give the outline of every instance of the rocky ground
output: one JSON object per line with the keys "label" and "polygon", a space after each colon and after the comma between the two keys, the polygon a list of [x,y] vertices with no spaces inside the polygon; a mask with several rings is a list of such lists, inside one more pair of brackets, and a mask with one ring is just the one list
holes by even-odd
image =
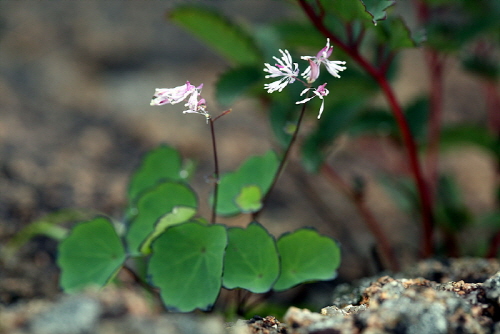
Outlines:
{"label": "rocky ground", "polygon": [[132,287],[110,287],[98,292],[92,291],[77,295],[59,297],[55,301],[39,300],[24,301],[8,308],[0,307],[0,333],[25,334],[135,333],[196,334],[313,334],[396,333],[500,333],[500,263],[495,260],[469,259],[443,261],[427,260],[403,273],[360,280],[357,284],[339,285],[331,297],[331,303],[320,310],[312,310],[290,307],[282,319],[278,319],[273,316],[259,315],[227,324],[220,316],[208,314],[164,314],[159,305],[142,291]]}

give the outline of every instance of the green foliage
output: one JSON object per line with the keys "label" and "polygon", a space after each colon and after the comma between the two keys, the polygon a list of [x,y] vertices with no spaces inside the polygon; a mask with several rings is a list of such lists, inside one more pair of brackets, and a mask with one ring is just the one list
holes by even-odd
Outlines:
{"label": "green foliage", "polygon": [[223,56],[233,64],[244,65],[256,64],[262,60],[260,53],[255,44],[252,37],[248,34],[239,26],[235,24],[225,17],[214,11],[204,8],[189,6],[183,6],[172,10],[168,15],[169,19],[187,30],[199,38],[205,43]]}
{"label": "green foliage", "polygon": [[263,226],[256,222],[251,222],[246,229],[235,227],[228,228],[228,244],[224,261],[224,265],[223,286],[229,289],[240,288],[248,290],[254,293],[263,293],[269,291],[280,273],[279,256],[274,238]]}
{"label": "green foliage", "polygon": [[366,11],[372,16],[374,24],[381,20],[385,20],[387,15],[386,12],[387,8],[395,4],[395,0],[361,0],[361,1],[365,7]]}
{"label": "green foliage", "polygon": [[197,208],[197,201],[196,196],[192,190],[184,184],[171,182],[166,181],[151,188],[147,191],[138,199],[136,207],[136,213],[129,224],[129,228],[126,235],[127,244],[132,255],[138,255],[147,251],[147,246],[151,241],[151,239],[159,234],[158,229],[165,226],[165,224],[160,224],[161,220],[166,214],[175,215],[174,221],[182,222],[182,218],[188,218],[183,221],[187,221],[192,216],[186,215],[184,210],[179,210],[179,208]]}
{"label": "green foliage", "polygon": [[142,192],[162,181],[169,180],[176,181],[180,181],[184,178],[182,172],[182,160],[180,154],[173,148],[162,145],[156,149],[149,152],[143,159],[141,165],[133,174],[129,183],[128,196],[131,203],[136,200]]}
{"label": "green foliage", "polygon": [[228,106],[232,104],[238,98],[256,84],[262,81],[262,74],[261,76],[262,69],[254,66],[245,66],[228,70],[228,71],[221,75],[216,85],[216,98],[221,105]]}
{"label": "green foliage", "polygon": [[59,241],[63,240],[68,235],[68,229],[59,225],[72,221],[81,221],[94,215],[94,213],[76,209],[64,209],[51,213],[47,214],[25,227],[9,240],[0,251],[0,256],[6,259],[8,259],[30,240],[36,236],[43,235]]}
{"label": "green foliage", "polygon": [[74,228],[69,236],[60,243],[57,262],[61,270],[60,286],[67,292],[74,292],[93,285],[101,287],[108,283],[123,264],[126,258],[125,250],[111,222],[106,217],[98,217],[86,222],[81,223]]}
{"label": "green foliage", "polygon": [[223,256],[227,243],[226,229],[221,225],[206,225],[190,222],[167,229],[153,244],[153,253],[149,262],[148,272],[154,285],[160,288],[162,299],[167,309],[182,312],[188,312],[197,308],[203,310],[209,309],[216,300],[220,290],[222,282]]}
{"label": "green foliage", "polygon": [[[217,52],[232,65],[218,80],[215,93],[219,103],[227,107],[244,95],[257,97],[267,109],[269,121],[277,142],[284,148],[290,148],[292,135],[300,129],[299,114],[306,106],[296,104],[304,87],[300,77],[278,94],[269,94],[262,90],[264,61],[272,62],[278,48],[290,50],[294,60],[307,67],[295,54],[314,56],[324,47],[327,35],[335,46],[332,58],[346,60],[348,70],[342,73],[341,81],[330,76],[322,64],[318,82],[327,83],[330,94],[320,101],[317,97],[308,103],[305,115],[307,132],[297,136],[301,161],[308,171],[317,172],[328,160],[339,136],[389,136],[401,151],[419,160],[418,151],[411,153],[414,146],[424,152],[433,144],[442,150],[467,143],[484,148],[498,161],[500,157],[498,132],[489,132],[481,125],[460,124],[442,127],[437,143],[429,139],[433,113],[438,107],[428,95],[401,106],[389,84],[398,72],[397,56],[402,49],[414,47],[425,41],[411,31],[402,18],[387,15],[395,1],[379,0],[321,0],[300,2],[297,8],[305,10],[304,19],[266,24],[254,29],[247,29],[211,9],[192,6],[180,6],[169,12],[169,20],[187,30]],[[226,226],[197,217],[198,203],[196,194],[188,184],[189,171],[184,167],[181,155],[173,148],[161,146],[146,155],[130,181],[123,233],[117,233],[108,218],[98,217],[79,224],[60,244],[58,262],[62,270],[61,287],[70,293],[91,285],[104,286],[131,255],[146,267],[140,277],[148,277],[152,286],[159,288],[163,302],[168,310],[187,312],[197,309],[208,310],[216,301],[222,288],[247,290],[254,293],[285,290],[302,283],[335,278],[341,255],[339,245],[332,239],[321,235],[314,229],[305,228],[284,234],[277,240],[253,218],[246,228]],[[428,0],[422,2],[429,14],[424,18],[426,46],[439,61],[443,55],[460,54],[463,67],[491,83],[498,80],[500,69],[497,57],[500,27],[498,17],[500,7],[497,0]],[[237,170],[225,173],[213,184],[218,186],[218,195],[214,216],[257,215],[265,204],[263,200],[276,180],[278,171],[284,164],[276,153],[270,151],[263,155],[247,158]],[[465,231],[475,219],[463,202],[459,187],[451,176],[440,176],[430,194],[437,198],[430,208],[437,226],[447,237]],[[392,196],[394,202],[413,219],[419,219],[425,202],[417,181],[397,175],[380,175],[378,180]],[[63,239],[64,231],[42,221],[26,233],[44,233]],[[498,210],[482,219],[482,224],[498,231],[500,227]],[[380,107],[369,105],[381,90],[389,103]],[[356,200],[362,197],[364,186],[357,184],[348,189]],[[316,122],[317,110],[322,102],[326,104],[322,118]]]}
{"label": "green foliage", "polygon": [[470,212],[465,205],[461,198],[458,186],[451,176],[444,175],[440,177],[438,187],[438,200],[436,204],[436,221],[441,228],[454,233],[461,231],[472,222],[472,217]]}
{"label": "green foliage", "polygon": [[286,234],[280,237],[277,242],[277,246],[281,257],[281,274],[274,286],[274,290],[280,291],[288,289],[294,286],[307,281],[332,279],[336,277],[336,270],[340,264],[340,249],[336,242],[330,238],[321,235],[313,229],[304,228],[291,233]]}
{"label": "green foliage", "polygon": [[345,129],[349,127],[358,114],[363,101],[345,101],[335,104],[330,103],[324,113],[316,128],[305,141],[302,147],[303,162],[307,170],[317,172],[325,160],[332,147],[332,142],[343,133]]}
{"label": "green foliage", "polygon": [[247,160],[235,171],[222,176],[219,183],[219,196],[217,208],[217,213],[221,215],[228,216],[243,213],[250,213],[258,211],[262,206],[261,200],[268,190],[275,176],[279,162],[275,153],[270,151],[264,155],[251,157]]}
{"label": "green foliage", "polygon": [[[128,257],[134,257],[139,266],[144,266],[145,273],[138,273],[139,277],[147,277],[151,285],[160,289],[160,296],[166,308],[173,311],[188,312],[198,309],[207,310],[215,303],[222,287],[229,289],[245,289],[254,293],[263,293],[270,290],[280,275],[281,258],[290,258],[289,249],[283,248],[279,253],[276,241],[263,226],[256,222],[251,222],[246,228],[230,227],[219,224],[210,224],[202,218],[194,218],[198,205],[195,193],[180,179],[170,182],[168,175],[179,175],[182,160],[179,153],[170,147],[160,146],[145,155],[139,168],[132,176],[136,183],[135,197],[128,209],[127,226],[123,241],[108,218],[97,217],[78,224],[59,245],[58,264],[61,269],[61,287],[67,292],[75,292],[89,286],[103,287],[112,279]],[[262,197],[268,190],[278,164],[277,155],[271,151],[263,155],[250,158],[235,172],[227,175],[236,175],[233,179],[225,177],[221,182],[221,198],[231,198],[240,212],[254,212],[262,207]],[[330,252],[330,244],[315,244],[315,250],[325,253]],[[304,277],[308,280],[332,278],[315,274]],[[172,168],[166,174],[164,168],[152,168],[155,163]],[[294,284],[304,283],[303,277],[297,277]],[[339,254],[332,254],[338,267]],[[160,162],[161,158],[169,159],[167,164]],[[138,184],[143,179],[146,185]]]}

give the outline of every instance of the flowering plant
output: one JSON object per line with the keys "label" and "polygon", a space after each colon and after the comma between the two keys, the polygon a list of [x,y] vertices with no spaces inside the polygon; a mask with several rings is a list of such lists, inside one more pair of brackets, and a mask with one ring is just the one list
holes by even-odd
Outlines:
{"label": "flowering plant", "polygon": [[[202,84],[194,86],[188,81],[183,85],[172,88],[157,88],[150,103],[153,107],[186,102],[184,113],[203,114],[210,125],[214,162],[212,213],[209,221],[195,217],[197,212],[197,199],[185,180],[179,153],[171,148],[163,146],[149,153],[131,180],[129,192],[129,206],[123,243],[108,218],[98,217],[78,225],[60,245],[58,262],[62,270],[61,285],[67,292],[76,291],[90,284],[103,285],[121,268],[132,273],[146,285],[146,279],[136,275],[135,270],[125,264],[129,256],[145,260],[151,286],[160,288],[160,297],[168,309],[185,312],[197,309],[208,309],[214,304],[222,287],[229,289],[245,289],[254,293],[285,290],[304,281],[333,279],[340,261],[340,251],[337,242],[310,229],[300,229],[275,239],[256,219],[265,206],[265,201],[281,173],[293,141],[289,143],[287,153],[280,159],[273,151],[249,159],[236,171],[220,177],[214,123],[232,110],[230,109],[215,117],[208,112],[205,99],[201,97]],[[283,56],[274,67],[266,63],[264,71],[270,73],[267,77],[280,78],[276,82],[263,85],[268,92],[281,91],[288,84],[298,80],[307,86],[300,96],[312,91],[314,95],[296,102],[303,105],[316,96],[321,99],[329,93],[324,84],[313,89],[311,76],[306,82],[299,78],[298,64],[292,64],[290,52],[280,50]],[[217,224],[217,215],[233,215],[242,213],[252,213],[252,220],[245,229]],[[319,66],[331,52],[327,44],[319,59],[309,56],[310,66],[309,73],[319,73]],[[90,270],[96,266],[102,269],[82,277],[82,270]],[[310,261],[313,256],[322,264],[311,268]],[[89,234],[96,234],[92,241],[82,244]],[[346,69],[336,64],[336,72]],[[241,313],[244,302],[239,300]]]}
{"label": "flowering plant", "polygon": [[[498,197],[494,199],[495,206],[488,215],[473,217],[461,197],[454,178],[438,169],[438,154],[443,147],[459,147],[464,142],[486,149],[498,166],[500,159],[498,147],[500,129],[498,80],[500,76],[498,34],[500,30],[496,0],[464,1],[415,1],[416,21],[427,30],[425,35],[410,31],[402,18],[387,14],[395,1],[346,0],[341,7],[329,0],[314,1],[298,0],[297,5],[307,20],[272,24],[268,28],[271,34],[252,34],[218,13],[196,7],[181,6],[168,13],[170,20],[196,35],[220,53],[233,66],[219,78],[215,94],[220,104],[229,105],[244,94],[258,97],[267,113],[273,132],[282,150],[278,154],[272,151],[247,159],[236,171],[219,175],[214,123],[230,112],[230,108],[214,118],[201,95],[203,85],[195,86],[188,81],[180,87],[156,89],[151,104],[157,106],[185,103],[184,113],[203,114],[210,127],[214,160],[213,190],[211,200],[212,214],[209,220],[197,216],[198,198],[188,183],[190,173],[178,151],[168,146],[161,146],[147,154],[131,179],[128,194],[129,201],[122,221],[106,217],[98,217],[78,225],[59,246],[58,263],[62,269],[61,284],[66,291],[76,291],[90,284],[105,285],[121,270],[129,271],[143,286],[160,288],[160,297],[168,309],[183,311],[211,308],[223,288],[231,290],[243,289],[257,294],[284,290],[307,281],[333,279],[340,262],[340,251],[336,241],[307,228],[284,234],[276,239],[258,222],[260,213],[265,210],[268,197],[289,160],[292,147],[297,146],[303,165],[308,172],[316,173],[335,186],[350,200],[376,241],[374,245],[377,261],[385,269],[399,270],[400,261],[390,240],[398,233],[386,233],[388,227],[378,221],[367,201],[367,184],[375,185],[380,178],[361,176],[350,170],[351,183],[337,172],[332,157],[337,137],[389,141],[404,158],[401,166],[385,166],[386,177],[382,182],[402,207],[411,210],[406,219],[420,221],[421,232],[415,257],[427,257],[438,254],[452,256],[468,253],[458,242],[460,233],[467,235],[467,226],[488,231],[489,247],[474,247],[473,255],[496,256],[500,245],[500,206]],[[480,78],[485,94],[486,126],[442,125],[445,66],[452,56],[468,71]],[[429,95],[403,104],[396,96],[392,82],[400,50],[422,45],[431,81]],[[319,104],[318,118],[298,142],[298,136],[307,105]],[[217,223],[218,216],[232,216],[247,213],[251,221],[246,228],[230,227]],[[301,195],[324,213],[328,208],[322,201],[322,195],[304,181],[307,190]],[[326,40],[326,45],[314,56],[302,56],[309,66],[302,72],[292,58],[295,50],[311,49],[314,53]],[[275,45],[286,45],[278,59],[266,46],[273,37]],[[386,106],[374,108],[371,103],[378,94],[385,98]],[[349,70],[342,74],[342,81],[335,81],[346,68],[344,61],[328,59],[334,55],[340,59],[349,57]],[[127,264],[134,259],[148,272],[140,274]],[[442,12],[455,13],[453,19],[441,19]],[[346,259],[356,253],[357,247],[342,254]],[[239,306],[247,300],[237,293]],[[271,55],[276,64],[264,63]],[[294,90],[297,83],[304,85],[301,90]],[[395,175],[394,169],[402,170],[402,175]],[[498,190],[498,178],[493,182]]]}

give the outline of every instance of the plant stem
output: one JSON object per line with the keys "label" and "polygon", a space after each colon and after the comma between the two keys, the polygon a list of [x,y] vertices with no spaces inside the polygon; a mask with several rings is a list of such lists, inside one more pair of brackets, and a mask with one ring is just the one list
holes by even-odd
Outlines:
{"label": "plant stem", "polygon": [[398,102],[392,89],[382,70],[376,68],[360,55],[357,47],[350,47],[329,31],[321,19],[315,12],[313,7],[305,0],[298,0],[300,5],[311,22],[322,34],[330,39],[332,43],[338,46],[365,70],[379,85],[387,100],[395,118],[402,136],[404,144],[406,148],[413,177],[417,187],[422,211],[422,225],[423,229],[422,248],[422,252],[421,256],[425,258],[431,256],[433,252],[433,233],[434,223],[431,200],[427,186],[424,179],[418,159],[417,148],[404,115],[402,108]]}
{"label": "plant stem", "polygon": [[397,272],[400,270],[400,266],[388,239],[387,238],[380,225],[366,204],[362,193],[358,194],[354,192],[350,186],[345,182],[331,166],[325,163],[321,167],[321,173],[331,182],[337,185],[340,189],[354,204],[371,232],[375,237],[378,243],[383,257],[390,270]]}
{"label": "plant stem", "polygon": [[496,82],[492,81],[487,81],[485,84],[486,106],[488,117],[488,127],[495,138],[500,138],[500,112],[499,114],[500,106],[500,94]]}
{"label": "plant stem", "polygon": [[[427,142],[428,146],[426,160],[427,173],[429,180],[429,186],[431,190],[430,196],[432,200],[436,196],[438,181],[438,162],[439,144],[441,128],[443,97],[443,77],[444,59],[440,57],[437,51],[430,48],[424,51],[429,73],[430,92],[429,129]],[[427,24],[429,19],[430,11],[428,4],[420,0],[415,0],[415,6],[418,20],[422,26]]]}
{"label": "plant stem", "polygon": [[435,50],[427,50],[426,55],[429,71],[431,89],[430,90],[430,109],[428,141],[428,145],[426,161],[428,175],[431,192],[431,199],[434,197],[437,190],[438,178],[438,167],[439,145],[441,129],[443,90],[443,61]]}
{"label": "plant stem", "polygon": [[[257,221],[257,219],[264,208],[270,194],[276,185],[277,181],[281,174],[288,159],[291,149],[297,138],[298,133],[304,116],[307,103],[302,104],[302,108],[294,131],[287,147],[282,159],[281,160],[276,173],[274,177],[271,185],[269,189],[262,199],[262,207],[259,211],[252,213],[252,219]],[[309,91],[306,96],[306,98],[309,97]]]}
{"label": "plant stem", "polygon": [[214,125],[215,120],[208,116],[208,118],[210,125],[213,152],[214,162],[214,184],[213,197],[212,210],[210,222],[211,224],[215,224],[218,196],[219,173],[218,158],[217,152],[217,148],[215,136]]}

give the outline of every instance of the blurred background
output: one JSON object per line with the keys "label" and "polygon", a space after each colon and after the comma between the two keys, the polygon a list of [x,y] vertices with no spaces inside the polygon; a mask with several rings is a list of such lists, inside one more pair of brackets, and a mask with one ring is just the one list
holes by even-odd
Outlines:
{"label": "blurred background", "polygon": [[[0,6],[0,245],[29,223],[48,213],[65,208],[90,209],[119,219],[124,206],[128,178],[144,153],[162,142],[179,149],[185,157],[197,161],[198,171],[193,182],[202,203],[201,214],[207,215],[206,197],[211,189],[206,179],[213,171],[209,129],[203,117],[198,115],[182,115],[182,105],[155,107],[149,105],[154,89],[180,86],[188,80],[195,85],[204,84],[203,95],[213,116],[224,110],[215,103],[213,86],[219,76],[229,65],[193,37],[165,19],[168,10],[187,1],[1,1]],[[374,256],[375,241],[352,204],[336,189],[324,184],[324,180],[314,176],[305,184],[305,172],[292,162],[288,166],[261,221],[275,235],[304,226],[313,226],[341,242],[343,249],[343,263],[338,273],[344,281],[375,273],[378,269]],[[366,181],[366,201],[387,232],[401,259],[415,259],[418,249],[419,228],[398,209],[385,191],[372,179],[373,171],[404,166],[404,156],[386,140],[367,137],[354,140],[343,138],[330,161],[343,177],[362,175]],[[255,100],[242,100],[233,105],[233,112],[216,122],[221,171],[233,170],[247,157],[276,147],[262,106]],[[479,213],[494,207],[494,162],[484,152],[471,147],[448,153],[441,162],[441,168],[453,172],[464,192],[465,201],[473,211]],[[484,106],[478,83],[462,71],[458,63],[451,60],[446,68],[445,122],[481,122],[485,116],[481,112]],[[302,13],[285,1],[211,1],[193,2],[215,8],[251,29],[266,22],[302,18]],[[405,50],[395,88],[399,100],[408,101],[429,89],[421,49]],[[54,266],[55,242],[40,236],[24,248],[26,269],[12,269],[7,276],[18,281],[28,277],[35,277],[50,265],[55,278],[58,272]],[[19,294],[43,294],[41,286],[35,287],[26,280],[27,287],[19,287]],[[405,1],[398,4],[398,13],[410,16],[412,9]],[[233,220],[220,220],[229,224],[247,224],[249,217],[240,217]],[[57,281],[47,278],[50,291],[57,291]],[[308,191],[311,186],[317,187],[320,199]],[[381,97],[373,103],[384,104]]]}

